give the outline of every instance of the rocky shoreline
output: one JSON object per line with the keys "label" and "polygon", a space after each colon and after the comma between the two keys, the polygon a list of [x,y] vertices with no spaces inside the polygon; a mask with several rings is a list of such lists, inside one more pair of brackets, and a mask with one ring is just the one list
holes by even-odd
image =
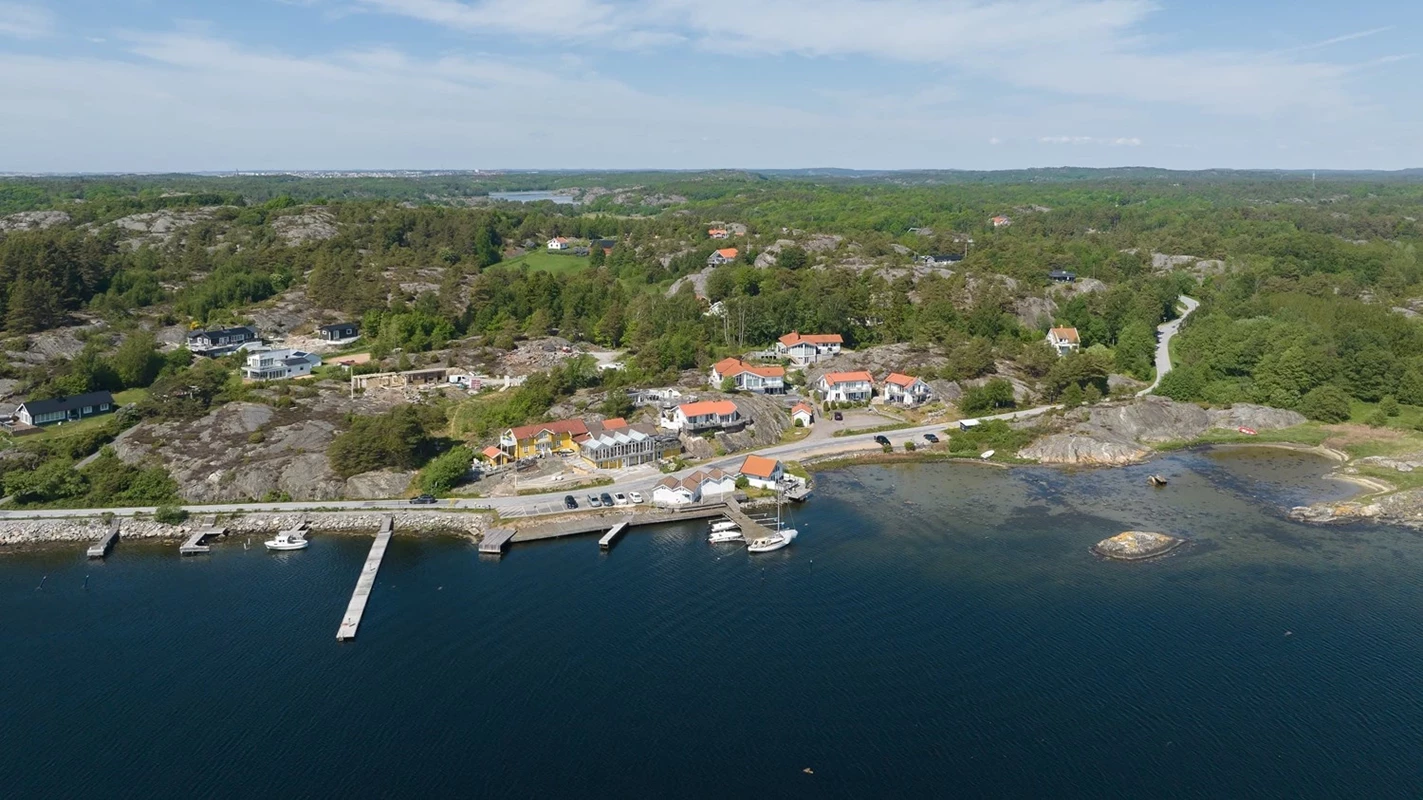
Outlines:
{"label": "rocky shoreline", "polygon": [[[295,526],[305,520],[312,531],[327,534],[374,534],[386,516],[393,516],[397,534],[424,533],[451,533],[475,539],[483,535],[488,521],[483,514],[430,511],[413,512],[397,510],[390,512],[251,513],[218,518],[217,525],[227,528],[230,534],[269,534]],[[100,518],[61,519],[0,520],[0,550],[8,546],[36,544],[97,541],[109,528]],[[169,525],[146,519],[121,518],[120,538],[135,540],[182,540],[202,526],[196,514],[183,524]]]}
{"label": "rocky shoreline", "polygon": [[1185,543],[1184,539],[1156,532],[1138,531],[1127,531],[1096,543],[1093,548],[1094,552],[1105,558],[1122,561],[1141,561],[1159,557],[1175,550]]}

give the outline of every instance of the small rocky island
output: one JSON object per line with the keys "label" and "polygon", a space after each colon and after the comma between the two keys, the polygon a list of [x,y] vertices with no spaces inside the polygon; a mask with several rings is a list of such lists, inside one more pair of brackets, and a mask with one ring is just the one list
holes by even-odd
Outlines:
{"label": "small rocky island", "polygon": [[1184,543],[1183,539],[1156,532],[1136,531],[1127,531],[1097,543],[1092,550],[1105,558],[1127,561],[1138,561],[1164,555]]}

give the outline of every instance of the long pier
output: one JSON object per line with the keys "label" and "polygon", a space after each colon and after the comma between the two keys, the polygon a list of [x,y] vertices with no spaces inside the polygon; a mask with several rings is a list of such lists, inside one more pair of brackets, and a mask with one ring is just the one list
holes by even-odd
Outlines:
{"label": "long pier", "polygon": [[610,550],[615,542],[630,528],[630,522],[625,520],[616,524],[600,539],[599,544],[601,550]]}
{"label": "long pier", "polygon": [[386,516],[383,521],[381,529],[376,536],[358,579],[349,604],[336,635],[337,641],[342,641],[354,639],[366,606],[380,566],[394,529],[393,518]]}
{"label": "long pier", "polygon": [[735,501],[729,498],[725,501],[639,512],[628,514],[624,511],[615,516],[594,515],[562,522],[549,523],[521,528],[507,541],[521,542],[597,533],[604,533],[599,546],[606,550],[631,527],[679,522],[691,519],[709,519],[725,517],[736,522],[748,539],[759,538],[771,534],[770,529],[746,516]]}
{"label": "long pier", "polygon": [[120,522],[116,520],[111,523],[109,531],[98,541],[92,545],[87,550],[87,557],[92,559],[95,558],[105,558],[119,538],[119,534]]}

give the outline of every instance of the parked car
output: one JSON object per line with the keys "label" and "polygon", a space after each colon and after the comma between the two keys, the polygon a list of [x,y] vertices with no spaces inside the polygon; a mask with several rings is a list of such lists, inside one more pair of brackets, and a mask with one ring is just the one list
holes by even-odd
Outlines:
{"label": "parked car", "polygon": [[930,433],[926,433],[922,436],[925,440],[931,443],[937,443],[940,441],[936,434]]}
{"label": "parked car", "polygon": [[888,446],[891,444],[889,440],[886,436],[882,435],[877,435],[873,438],[875,442],[883,446]]}
{"label": "parked car", "polygon": [[843,414],[839,411],[835,411],[833,414],[833,419],[836,421],[843,421]]}
{"label": "parked car", "polygon": [[409,502],[412,504],[434,504],[438,502],[437,498],[430,494],[423,494],[413,498]]}
{"label": "parked car", "polygon": [[602,502],[598,496],[591,493],[587,498],[587,503],[589,507],[597,508],[602,506]]}
{"label": "parked car", "polygon": [[578,506],[576,499],[571,495],[566,495],[563,501],[566,509],[576,509]]}
{"label": "parked car", "polygon": [[630,499],[633,504],[640,504],[644,502],[644,499],[640,492],[632,491],[628,493]]}
{"label": "parked car", "polygon": [[614,501],[610,494],[605,492],[600,495],[600,498],[603,506],[610,507],[614,505]]}
{"label": "parked car", "polygon": [[620,506],[627,505],[629,501],[625,493],[620,492],[615,494],[614,498],[615,504]]}

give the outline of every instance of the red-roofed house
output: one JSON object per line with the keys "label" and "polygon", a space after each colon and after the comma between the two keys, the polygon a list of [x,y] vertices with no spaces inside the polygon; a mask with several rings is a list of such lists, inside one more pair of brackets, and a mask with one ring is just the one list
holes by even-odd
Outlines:
{"label": "red-roofed house", "polygon": [[1079,350],[1080,346],[1080,338],[1076,327],[1052,327],[1048,333],[1046,339],[1047,343],[1055,349],[1060,356]]}
{"label": "red-roofed house", "polygon": [[822,395],[823,400],[830,402],[868,402],[873,394],[873,379],[868,371],[853,371],[826,373],[819,378],[815,385]]}
{"label": "red-roofed house", "polygon": [[707,262],[709,266],[717,266],[733,262],[737,257],[739,252],[737,248],[724,248],[717,250],[709,256]]}
{"label": "red-roofed house", "polygon": [[571,246],[570,240],[565,237],[555,237],[547,241],[547,249],[551,251],[560,251],[569,249]]}
{"label": "red-roofed house", "polygon": [[898,373],[892,373],[885,379],[882,389],[882,395],[887,403],[896,403],[907,406],[914,406],[929,400],[932,395],[932,391],[926,382],[919,378]]}
{"label": "red-roofed house", "polygon": [[749,485],[759,488],[768,489],[776,489],[783,476],[783,468],[779,460],[753,455],[748,455],[739,469],[739,474],[747,478]]}
{"label": "red-roofed house", "polygon": [[580,419],[569,419],[555,422],[526,425],[508,429],[501,437],[500,446],[510,456],[515,459],[539,456],[545,456],[558,451],[576,451],[578,439],[588,433],[587,425]]}
{"label": "red-roofed house", "polygon": [[807,403],[803,402],[799,402],[791,409],[790,414],[793,425],[798,422],[804,427],[808,427],[812,425],[814,420],[814,409]]}
{"label": "red-roofed house", "polygon": [[777,354],[788,359],[798,366],[804,366],[839,354],[843,345],[843,337],[838,334],[813,334],[803,335],[794,331],[779,338],[776,347]]}
{"label": "red-roofed house", "polygon": [[485,448],[481,451],[482,458],[490,465],[496,467],[506,465],[510,459],[507,453],[506,453],[498,447],[492,445]]}
{"label": "red-roofed house", "polygon": [[708,232],[709,237],[713,239],[725,239],[729,237],[729,231],[724,228],[710,228]]}
{"label": "red-roofed house", "polygon": [[652,495],[653,505],[669,506],[684,505],[705,500],[716,500],[735,492],[735,476],[718,469],[696,471],[684,478],[680,479],[670,476],[664,477],[655,484]]}
{"label": "red-roofed house", "polygon": [[736,378],[736,389],[765,393],[779,394],[785,391],[784,381],[785,371],[782,366],[764,366],[752,365],[735,358],[727,358],[716,363],[712,368],[710,375],[710,385],[718,389],[727,378]]}
{"label": "red-roofed house", "polygon": [[991,221],[995,228],[1005,227],[1011,225],[1012,221],[1010,217],[1000,215],[992,218]]}
{"label": "red-roofed house", "polygon": [[744,420],[735,403],[729,400],[694,402],[677,406],[659,423],[664,427],[680,431],[692,432],[733,427],[743,424]]}

